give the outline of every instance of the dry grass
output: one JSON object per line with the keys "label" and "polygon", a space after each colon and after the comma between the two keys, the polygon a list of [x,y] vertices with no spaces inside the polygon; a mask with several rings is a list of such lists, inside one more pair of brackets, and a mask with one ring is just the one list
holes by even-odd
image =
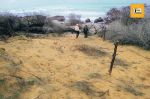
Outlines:
{"label": "dry grass", "polygon": [[95,97],[104,98],[105,95],[109,95],[109,91],[98,91],[94,90],[94,88],[92,87],[95,87],[88,82],[86,81],[77,81],[79,82],[74,82],[71,86],[72,88],[77,89],[77,90],[82,92],[89,96],[89,97],[94,98]]}
{"label": "dry grass", "polygon": [[134,83],[130,82],[122,81],[121,84],[120,84],[117,86],[118,90],[122,90],[129,93],[134,95],[137,96],[143,96],[144,95],[143,91],[142,93],[138,87],[136,87],[136,85]]}
{"label": "dry grass", "polygon": [[114,65],[116,65],[126,68],[129,66],[127,62],[117,58],[114,63]]}
{"label": "dry grass", "polygon": [[2,58],[5,54],[6,56],[5,49],[5,48],[0,48],[0,55]]}
{"label": "dry grass", "polygon": [[[149,76],[150,68],[149,70],[150,63],[148,59],[150,56],[149,52],[135,47],[129,46],[118,46],[117,59],[111,76],[108,75],[108,71],[114,47],[110,42],[103,41],[99,38],[95,37],[91,37],[84,39],[82,35],[77,39],[74,39],[74,34],[71,35],[67,35],[64,37],[51,37],[36,39],[30,39],[33,41],[31,42],[24,40],[19,40],[15,38],[8,39],[9,43],[0,42],[0,91],[0,97],[4,98],[19,99],[33,99],[37,98],[44,99],[99,99],[146,99],[150,97],[150,87],[149,83],[150,81]],[[128,81],[132,79],[133,83],[124,82],[120,82],[120,77],[124,81]],[[128,67],[124,68],[121,67]]]}
{"label": "dry grass", "polygon": [[85,81],[77,81],[79,82],[75,82],[70,86],[78,90],[83,92],[87,95],[93,95],[94,93],[95,92],[91,89],[92,85],[89,83]]}
{"label": "dry grass", "polygon": [[[19,75],[18,76],[18,72],[22,71],[21,70],[21,68],[22,64],[23,64],[21,60],[15,59],[15,57],[10,56],[5,49],[6,48],[0,48],[0,60],[1,60],[6,64],[2,64],[2,66],[0,66],[0,67],[2,71],[0,73],[0,90],[1,94],[0,95],[0,99],[18,99],[20,95],[25,89],[31,85],[35,85],[33,84],[37,83],[37,79],[33,78],[32,79],[28,78],[30,79],[25,79]],[[7,93],[6,95],[4,94]]]}

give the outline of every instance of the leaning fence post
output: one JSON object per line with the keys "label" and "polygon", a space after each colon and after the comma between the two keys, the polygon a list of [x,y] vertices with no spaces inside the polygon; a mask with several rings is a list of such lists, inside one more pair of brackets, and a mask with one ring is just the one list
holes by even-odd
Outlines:
{"label": "leaning fence post", "polygon": [[105,41],[106,31],[106,27],[105,24],[102,28],[102,35],[103,41]]}
{"label": "leaning fence post", "polygon": [[115,47],[114,48],[114,53],[113,53],[111,62],[109,71],[109,75],[111,75],[114,63],[116,57],[117,49],[119,42],[120,41],[118,41],[114,43]]}
{"label": "leaning fence post", "polygon": [[104,30],[103,35],[103,39],[105,42],[106,30]]}

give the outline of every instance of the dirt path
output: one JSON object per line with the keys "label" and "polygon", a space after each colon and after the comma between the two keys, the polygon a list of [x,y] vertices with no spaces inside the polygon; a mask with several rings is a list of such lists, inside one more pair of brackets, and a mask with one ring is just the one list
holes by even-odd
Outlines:
{"label": "dirt path", "polygon": [[[150,73],[150,52],[134,47],[130,46],[119,46],[118,51],[117,59],[115,63],[115,68],[113,69],[112,76],[108,76],[108,70],[110,63],[113,50],[113,44],[106,41],[104,43],[100,38],[94,37],[90,37],[85,40],[82,36],[78,39],[74,39],[73,35],[68,35],[64,37],[50,37],[46,39],[19,40],[13,39],[10,40],[10,43],[5,44],[0,41],[0,48],[4,48],[9,55],[18,59],[21,63],[21,69],[17,72],[17,76],[21,77],[27,80],[34,80],[34,84],[23,90],[19,95],[20,99],[150,99],[150,77],[149,79]],[[4,64],[1,60],[0,64]]]}

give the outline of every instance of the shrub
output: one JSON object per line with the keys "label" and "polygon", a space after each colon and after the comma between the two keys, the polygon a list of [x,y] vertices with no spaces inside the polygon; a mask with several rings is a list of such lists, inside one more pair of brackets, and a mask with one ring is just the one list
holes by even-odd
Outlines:
{"label": "shrub", "polygon": [[0,16],[0,35],[4,35],[11,36],[13,35],[13,25],[15,22],[14,17],[10,16],[4,16],[6,15],[2,16],[4,15]]}
{"label": "shrub", "polygon": [[84,21],[87,23],[91,22],[92,21],[88,18]]}
{"label": "shrub", "polygon": [[95,18],[94,23],[103,22],[103,19],[100,17],[96,19]]}
{"label": "shrub", "polygon": [[46,17],[41,15],[34,15],[32,16],[25,16],[23,19],[27,21],[27,24],[29,27],[36,26],[42,27],[44,25]]}
{"label": "shrub", "polygon": [[[106,39],[108,39],[112,41],[120,40],[120,44],[126,44],[135,45],[140,47],[144,47],[142,48],[149,50],[150,48],[150,27],[149,29],[150,25],[150,15],[146,15],[146,17],[142,19],[133,19],[129,17],[129,7],[125,7],[123,8],[118,11],[117,10],[118,9],[110,10],[111,11],[110,15],[111,15],[112,18],[113,16],[113,14],[111,14],[113,12],[117,13],[118,12],[118,17],[116,17],[116,19],[112,21],[111,19],[111,23],[108,24],[107,28]],[[145,10],[147,10],[147,7],[145,7]]]}
{"label": "shrub", "polygon": [[7,36],[10,37],[15,35],[15,32],[22,31],[26,32],[43,33],[43,27],[45,23],[46,16],[39,15],[35,15],[31,16],[20,17],[10,14],[3,14],[5,15],[0,15],[0,34],[1,38],[3,38]]}
{"label": "shrub", "polygon": [[45,23],[46,16],[38,15],[34,15],[32,16],[26,16],[21,18],[21,27],[20,31],[23,31],[37,33],[42,33],[43,31],[43,27]]}
{"label": "shrub", "polygon": [[150,20],[148,19],[143,19],[145,20],[141,20],[141,22],[137,24],[132,24],[127,26],[122,24],[121,21],[115,21],[108,25],[108,30],[110,31],[107,31],[106,35],[106,39],[108,39],[112,41],[116,41],[119,40],[120,42],[120,44],[126,44],[135,45],[141,47],[143,47],[145,49],[150,49],[150,43],[149,45],[150,39],[150,32],[149,34],[150,29],[148,28],[150,25]]}

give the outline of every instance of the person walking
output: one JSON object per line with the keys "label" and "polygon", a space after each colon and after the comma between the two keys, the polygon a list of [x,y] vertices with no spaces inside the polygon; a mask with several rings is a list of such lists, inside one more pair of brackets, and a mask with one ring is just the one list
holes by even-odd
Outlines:
{"label": "person walking", "polygon": [[79,25],[77,24],[76,23],[75,29],[76,35],[76,39],[77,39],[80,33]]}
{"label": "person walking", "polygon": [[88,36],[88,34],[89,30],[87,25],[85,25],[83,30],[84,34],[84,38],[87,38]]}

